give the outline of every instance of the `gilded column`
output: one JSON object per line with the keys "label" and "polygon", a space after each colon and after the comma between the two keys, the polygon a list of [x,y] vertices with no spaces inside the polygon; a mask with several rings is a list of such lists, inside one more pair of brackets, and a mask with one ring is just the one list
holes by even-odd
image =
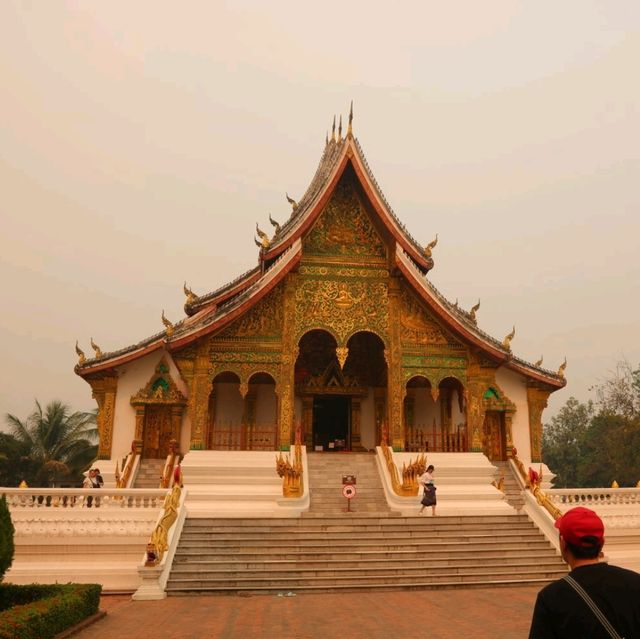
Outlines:
{"label": "gilded column", "polygon": [[547,405],[550,390],[533,386],[527,386],[527,396],[529,420],[529,425],[531,452],[531,462],[542,462],[542,414]]}
{"label": "gilded column", "polygon": [[504,416],[505,427],[506,449],[506,458],[508,459],[512,456],[513,444],[512,427],[513,415],[513,411],[505,411]]}
{"label": "gilded column", "polygon": [[197,346],[191,372],[186,366],[184,376],[189,388],[189,393],[187,409],[191,424],[190,450],[204,450],[208,416],[209,397],[212,386],[209,370],[210,366],[209,345],[206,340],[202,340]]}
{"label": "gilded column", "polygon": [[400,290],[398,281],[392,279],[389,284],[389,334],[390,350],[384,350],[388,368],[387,374],[388,412],[389,437],[392,448],[396,450],[404,450],[405,440],[403,418],[403,404],[404,392],[401,371],[402,364],[401,359],[401,345],[399,332],[401,305]]}
{"label": "gilded column", "polygon": [[146,410],[146,404],[135,405],[135,428],[134,441],[137,448],[141,451],[144,433],[144,425]]}
{"label": "gilded column", "polygon": [[295,388],[294,371],[299,349],[296,341],[295,318],[295,274],[290,274],[286,280],[284,296],[284,324],[282,334],[282,353],[280,375],[278,382],[279,390],[279,414],[278,437],[280,450],[289,450],[294,432],[294,392]]}
{"label": "gilded column", "polygon": [[111,373],[100,377],[87,380],[91,386],[92,390],[92,395],[98,405],[98,414],[96,420],[99,433],[99,440],[98,459],[110,459],[111,455],[113,431],[115,411],[115,400],[116,396],[118,379],[116,373]]}
{"label": "gilded column", "polygon": [[181,429],[182,421],[182,417],[184,409],[183,405],[175,404],[171,406],[171,422],[172,438],[176,441],[179,447],[180,441]]}
{"label": "gilded column", "polygon": [[484,390],[484,385],[474,382],[469,382],[467,389],[468,394],[467,399],[467,427],[469,435],[469,448],[471,452],[483,452],[482,432],[484,417],[484,410],[482,401]]}

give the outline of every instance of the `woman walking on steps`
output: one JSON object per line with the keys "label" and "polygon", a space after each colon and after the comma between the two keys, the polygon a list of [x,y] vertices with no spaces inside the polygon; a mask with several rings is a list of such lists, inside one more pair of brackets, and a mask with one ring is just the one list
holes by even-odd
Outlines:
{"label": "woman walking on steps", "polygon": [[432,510],[432,516],[436,516],[436,488],[433,479],[434,465],[429,465],[426,470],[418,479],[419,484],[423,486],[424,492],[421,502],[422,506],[419,512],[421,516],[426,506],[431,506]]}

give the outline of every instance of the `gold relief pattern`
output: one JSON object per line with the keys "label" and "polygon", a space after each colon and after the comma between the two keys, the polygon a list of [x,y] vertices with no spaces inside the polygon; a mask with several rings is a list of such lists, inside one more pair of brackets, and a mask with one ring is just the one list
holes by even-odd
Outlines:
{"label": "gold relief pattern", "polygon": [[351,182],[343,178],[337,186],[333,195],[308,236],[305,240],[303,249],[304,253],[312,255],[335,256],[375,257],[386,258],[386,247],[365,210]]}
{"label": "gold relief pattern", "polygon": [[302,281],[295,291],[295,334],[298,340],[308,330],[319,328],[327,328],[337,337],[339,342],[346,343],[347,338],[355,332],[367,330],[375,333],[386,342],[389,328],[388,305],[388,282],[372,281],[348,281],[307,279]]}
{"label": "gold relief pattern", "polygon": [[138,405],[161,404],[165,405],[186,404],[186,399],[182,392],[178,389],[171,375],[165,358],[163,357],[156,367],[154,374],[146,385],[130,398],[130,403],[135,406]]}
{"label": "gold relief pattern", "polygon": [[542,460],[542,414],[547,405],[549,395],[551,391],[541,388],[530,386],[527,389],[527,395],[529,419],[530,442],[531,448],[531,462],[539,462]]}
{"label": "gold relief pattern", "polygon": [[208,373],[209,379],[213,382],[216,376],[223,372],[233,373],[238,376],[241,384],[248,384],[251,377],[258,373],[265,373],[269,375],[277,382],[279,374],[280,366],[276,363],[269,365],[258,363],[249,362],[243,363],[224,363],[214,362]]}
{"label": "gold relief pattern", "polygon": [[240,351],[236,350],[223,352],[216,349],[211,356],[211,363],[214,368],[219,368],[221,363],[253,363],[276,364],[285,359],[285,355],[275,351],[271,352]]}
{"label": "gold relief pattern", "polygon": [[299,269],[300,275],[320,277],[324,278],[329,277],[345,278],[378,279],[387,279],[389,276],[389,272],[387,269],[365,268],[348,267],[325,265],[302,265]]}
{"label": "gold relief pattern", "polygon": [[222,337],[258,337],[265,338],[281,336],[283,318],[283,288],[280,284],[264,299],[219,334]]}
{"label": "gold relief pattern", "polygon": [[400,314],[400,336],[403,343],[426,345],[427,344],[446,344],[455,342],[452,338],[446,336],[444,332],[438,324],[428,314],[423,308],[415,297],[403,288],[401,295],[401,302],[402,306]]}
{"label": "gold relief pattern", "polygon": [[103,376],[90,379],[87,380],[92,389],[92,395],[98,405],[97,425],[99,433],[99,442],[98,459],[110,459],[112,443],[114,418],[115,412],[115,400],[117,389],[118,379],[116,373],[111,373]]}

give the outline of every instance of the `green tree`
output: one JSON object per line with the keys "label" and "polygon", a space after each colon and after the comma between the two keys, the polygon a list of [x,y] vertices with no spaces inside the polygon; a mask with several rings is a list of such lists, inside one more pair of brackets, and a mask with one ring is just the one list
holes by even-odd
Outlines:
{"label": "green tree", "polygon": [[554,485],[558,487],[598,487],[609,486],[614,479],[622,486],[634,486],[640,477],[640,368],[634,370],[627,361],[621,361],[610,375],[594,387],[595,401],[582,404],[572,397],[543,430],[543,457],[548,466],[557,474]]}
{"label": "green tree", "polygon": [[[23,477],[31,486],[54,486],[62,481],[78,484],[81,480],[81,474],[96,457],[98,435],[95,412],[71,412],[69,406],[55,399],[47,405],[44,411],[36,400],[36,409],[24,422],[9,413],[5,418],[19,450],[26,454],[29,472],[28,477]],[[1,450],[9,458],[10,451]]]}
{"label": "green tree", "polygon": [[566,403],[552,419],[550,424],[544,426],[542,444],[544,461],[556,475],[553,486],[560,487],[576,487],[580,485],[578,470],[579,463],[583,453],[585,436],[594,413],[594,408],[592,402],[582,403],[571,396]]}
{"label": "green tree", "polygon": [[14,533],[15,531],[4,494],[0,499],[0,582],[6,572],[11,566],[14,555]]}

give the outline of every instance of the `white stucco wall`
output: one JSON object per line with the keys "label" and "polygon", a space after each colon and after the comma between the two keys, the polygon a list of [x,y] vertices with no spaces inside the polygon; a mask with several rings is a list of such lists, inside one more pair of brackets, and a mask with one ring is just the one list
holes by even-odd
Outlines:
{"label": "white stucco wall", "polygon": [[[135,435],[136,421],[135,409],[130,405],[131,397],[137,393],[140,389],[145,387],[155,372],[157,366],[163,356],[169,367],[169,372],[177,387],[187,396],[187,389],[170,354],[165,351],[157,351],[123,366],[118,367],[118,389],[116,395],[116,402],[113,425],[113,436],[111,450],[111,459],[120,459],[129,453],[133,439]],[[180,450],[185,451],[189,450],[190,428],[184,416],[180,433]]]}
{"label": "white stucco wall", "polygon": [[530,461],[531,457],[531,452],[529,426],[528,406],[526,390],[526,378],[520,374],[500,366],[496,373],[496,381],[499,387],[516,406],[516,412],[513,417],[512,427],[513,443],[517,450],[519,458],[524,461]]}

